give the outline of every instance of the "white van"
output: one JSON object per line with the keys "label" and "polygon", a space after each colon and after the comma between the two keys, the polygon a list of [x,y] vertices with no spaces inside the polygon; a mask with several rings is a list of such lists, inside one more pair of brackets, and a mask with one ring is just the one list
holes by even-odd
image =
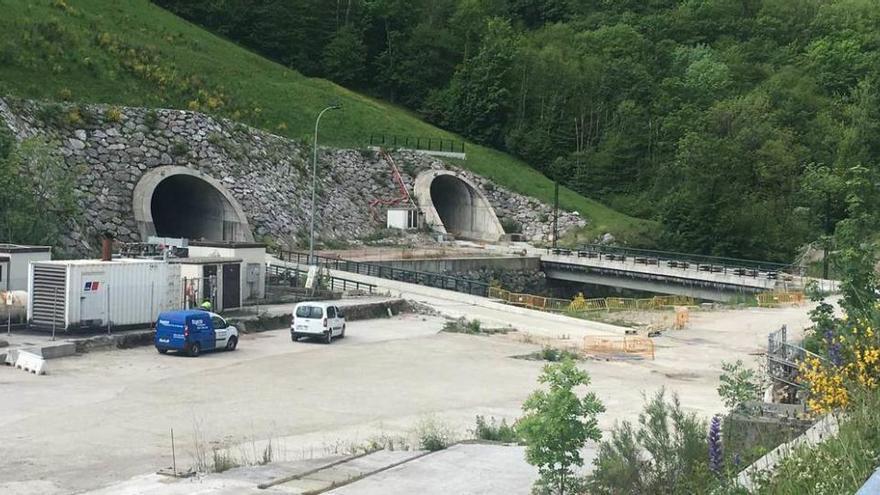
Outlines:
{"label": "white van", "polygon": [[296,305],[293,311],[290,330],[291,340],[295,342],[302,337],[320,338],[329,345],[334,337],[344,338],[346,325],[344,314],[338,307],[332,304],[323,302],[301,302]]}

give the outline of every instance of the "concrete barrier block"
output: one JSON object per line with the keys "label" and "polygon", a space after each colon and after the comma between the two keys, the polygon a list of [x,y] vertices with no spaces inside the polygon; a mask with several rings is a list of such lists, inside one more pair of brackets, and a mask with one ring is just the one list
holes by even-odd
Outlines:
{"label": "concrete barrier block", "polygon": [[76,354],[76,345],[70,341],[65,343],[59,343],[46,346],[38,350],[43,359],[54,359],[69,356]]}
{"label": "concrete barrier block", "polygon": [[42,375],[46,373],[46,362],[40,355],[27,351],[19,351],[15,366],[15,367],[38,375]]}
{"label": "concrete barrier block", "polygon": [[5,352],[5,359],[3,363],[10,366],[14,366],[17,360],[19,351],[15,349],[12,349]]}

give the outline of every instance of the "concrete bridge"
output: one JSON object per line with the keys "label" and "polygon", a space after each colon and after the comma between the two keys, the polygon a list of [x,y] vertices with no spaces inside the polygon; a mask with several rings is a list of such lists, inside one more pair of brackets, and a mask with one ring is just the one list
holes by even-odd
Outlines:
{"label": "concrete bridge", "polygon": [[[738,296],[776,290],[802,290],[810,279],[804,276],[799,267],[777,263],[656,251],[590,245],[578,250],[552,249],[540,255],[542,269],[548,278],[567,281],[618,287],[630,289],[689,296],[706,300],[728,301]],[[830,291],[838,289],[835,281],[817,280],[820,289]]]}

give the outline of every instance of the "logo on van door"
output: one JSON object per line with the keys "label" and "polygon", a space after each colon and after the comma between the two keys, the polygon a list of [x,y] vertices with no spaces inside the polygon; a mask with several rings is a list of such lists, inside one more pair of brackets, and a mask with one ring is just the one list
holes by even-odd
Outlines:
{"label": "logo on van door", "polygon": [[99,288],[99,281],[87,281],[86,283],[85,281],[84,291],[88,292],[91,291],[97,291]]}

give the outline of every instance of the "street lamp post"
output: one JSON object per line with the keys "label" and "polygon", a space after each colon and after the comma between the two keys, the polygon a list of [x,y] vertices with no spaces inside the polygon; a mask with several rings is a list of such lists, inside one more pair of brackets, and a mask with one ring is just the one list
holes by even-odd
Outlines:
{"label": "street lamp post", "polygon": [[318,115],[315,125],[314,149],[313,160],[312,183],[310,231],[309,246],[309,254],[308,259],[310,265],[315,265],[314,248],[314,234],[316,207],[317,168],[318,140],[318,128],[320,120],[324,113],[330,110],[340,109],[342,107],[336,103],[323,109]]}

